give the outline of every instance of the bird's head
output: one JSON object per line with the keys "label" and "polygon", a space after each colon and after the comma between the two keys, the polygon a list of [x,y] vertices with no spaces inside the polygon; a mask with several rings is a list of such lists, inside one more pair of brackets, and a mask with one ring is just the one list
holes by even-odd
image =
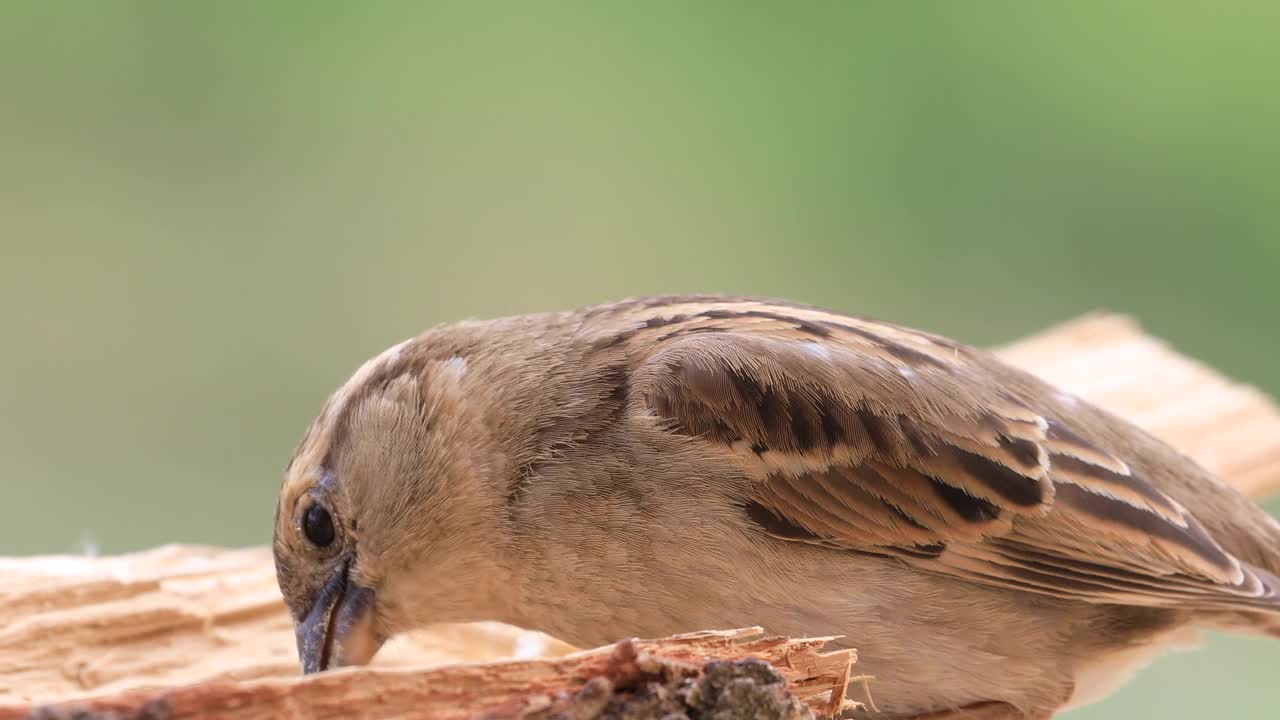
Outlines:
{"label": "bird's head", "polygon": [[298,446],[286,470],[276,511],[273,547],[279,586],[294,619],[300,660],[305,673],[368,662],[387,638],[401,631],[438,621],[465,621],[500,614],[498,607],[512,592],[502,555],[502,495],[493,482],[503,472],[490,429],[469,392],[467,360],[449,351],[434,350],[419,340],[397,345],[366,363],[331,397]]}

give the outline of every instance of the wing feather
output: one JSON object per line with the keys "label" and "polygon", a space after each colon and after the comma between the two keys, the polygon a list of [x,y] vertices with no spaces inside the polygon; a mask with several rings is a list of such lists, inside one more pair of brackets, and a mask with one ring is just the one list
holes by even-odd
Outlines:
{"label": "wing feather", "polygon": [[627,338],[635,352],[631,395],[672,433],[695,438],[716,448],[755,479],[744,506],[763,531],[782,539],[899,558],[925,568],[988,584],[1085,601],[1160,605],[1186,603],[1280,609],[1272,582],[1225,550],[1187,509],[1133,470],[1134,460],[1096,440],[1050,400],[1056,391],[982,353],[937,336],[812,309],[733,301],[648,307]]}

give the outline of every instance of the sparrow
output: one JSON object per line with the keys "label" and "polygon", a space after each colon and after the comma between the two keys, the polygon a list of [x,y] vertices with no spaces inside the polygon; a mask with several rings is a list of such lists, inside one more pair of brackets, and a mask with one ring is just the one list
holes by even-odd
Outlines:
{"label": "sparrow", "polygon": [[974,348],[934,334],[799,304],[750,298],[690,296],[641,298],[567,311],[442,325],[392,347],[363,364],[327,401],[288,462],[276,510],[273,547],[279,585],[294,618],[303,672],[366,663],[389,636],[434,623],[496,620],[547,633],[580,647],[705,629],[756,626],[787,636],[843,636],[859,653],[859,670],[872,676],[877,717],[1036,720],[1102,698],[1161,652],[1193,641],[1199,627],[1280,636],[1280,523],[1190,459],[1133,425]]}

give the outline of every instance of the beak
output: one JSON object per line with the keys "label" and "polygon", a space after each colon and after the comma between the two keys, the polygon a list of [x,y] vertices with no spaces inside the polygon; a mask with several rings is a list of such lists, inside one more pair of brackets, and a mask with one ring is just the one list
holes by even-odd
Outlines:
{"label": "beak", "polygon": [[383,641],[375,635],[372,625],[373,590],[351,582],[349,574],[350,559],[340,565],[334,575],[316,595],[304,619],[294,622],[299,657],[304,675],[331,668],[369,663]]}

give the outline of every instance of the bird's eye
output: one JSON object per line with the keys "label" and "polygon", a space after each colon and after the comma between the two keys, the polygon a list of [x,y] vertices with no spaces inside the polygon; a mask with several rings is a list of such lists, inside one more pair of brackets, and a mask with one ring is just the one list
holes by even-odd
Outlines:
{"label": "bird's eye", "polygon": [[331,515],[327,509],[318,504],[314,504],[306,511],[303,521],[303,529],[307,539],[318,547],[323,548],[331,544],[335,537],[335,530]]}

